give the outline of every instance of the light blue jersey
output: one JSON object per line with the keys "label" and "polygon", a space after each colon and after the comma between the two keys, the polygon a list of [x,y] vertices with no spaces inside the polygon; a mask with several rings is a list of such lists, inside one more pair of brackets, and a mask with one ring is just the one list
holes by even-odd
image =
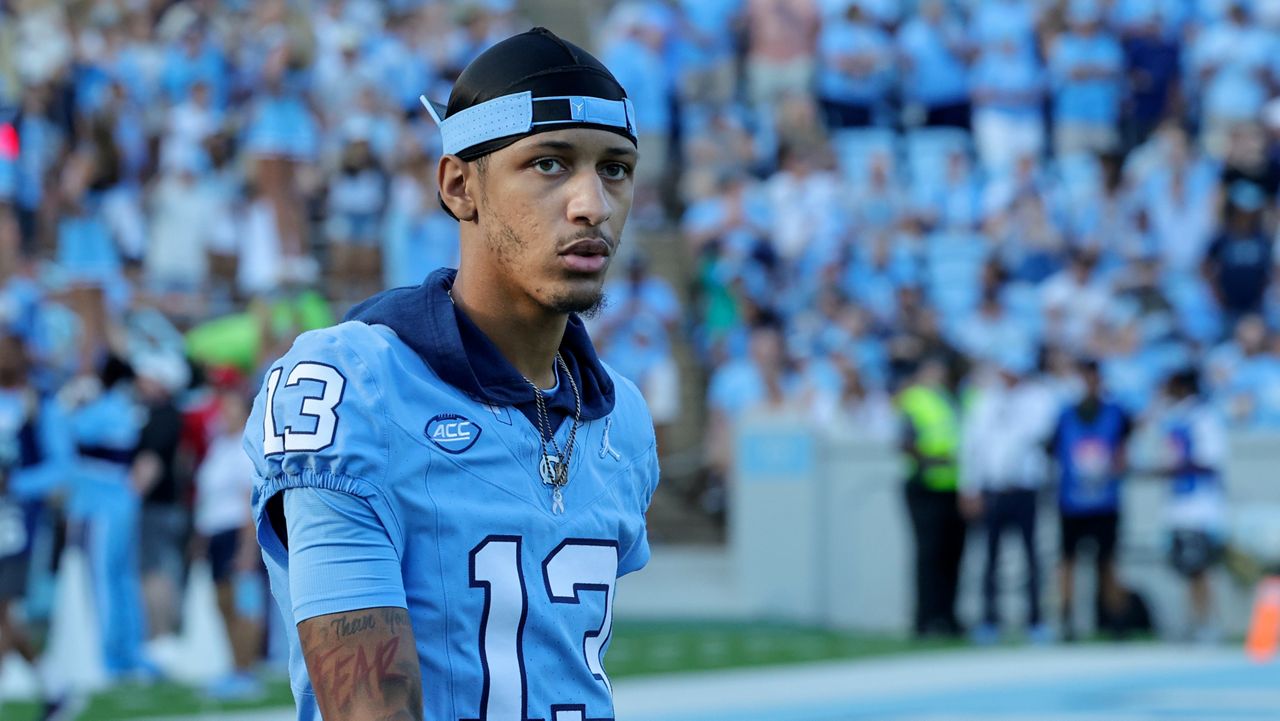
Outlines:
{"label": "light blue jersey", "polygon": [[[614,581],[648,562],[645,512],[659,476],[652,422],[637,388],[599,363],[579,319],[572,316],[561,349],[574,383],[562,374],[548,404],[561,448],[568,438],[575,383],[582,391],[583,408],[561,514],[554,512],[552,490],[539,479],[540,448],[537,427],[526,414],[534,408],[533,390],[447,297],[455,272],[440,270],[417,288],[392,290],[358,307],[346,323],[300,336],[290,351],[270,367],[247,425],[244,446],[256,464],[255,514],[273,591],[289,628],[291,679],[300,721],[320,719],[295,626],[314,616],[380,606],[407,607],[418,648],[426,718],[435,721],[579,721],[614,718],[611,690],[603,662],[610,641]],[[287,549],[276,530],[267,506],[279,493],[287,523]]]}

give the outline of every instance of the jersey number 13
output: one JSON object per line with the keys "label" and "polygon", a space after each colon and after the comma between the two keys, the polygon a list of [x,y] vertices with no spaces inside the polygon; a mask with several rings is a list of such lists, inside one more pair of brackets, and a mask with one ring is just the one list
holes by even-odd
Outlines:
{"label": "jersey number 13", "polygon": [[[485,603],[480,629],[480,656],[484,674],[479,721],[525,721],[528,717],[528,680],[525,669],[522,637],[529,609],[526,581],[520,565],[522,539],[518,536],[495,535],[487,538],[470,552],[470,586],[485,590]],[[617,574],[618,548],[616,542],[591,539],[567,539],[554,549],[542,563],[542,585],[552,604],[578,604],[583,592],[601,592],[605,599],[603,618],[599,627],[584,634],[582,648],[584,660],[592,675],[611,692],[610,684],[603,668],[602,655],[611,633],[613,589]],[[580,705],[552,706],[550,721],[585,721],[585,709]]]}

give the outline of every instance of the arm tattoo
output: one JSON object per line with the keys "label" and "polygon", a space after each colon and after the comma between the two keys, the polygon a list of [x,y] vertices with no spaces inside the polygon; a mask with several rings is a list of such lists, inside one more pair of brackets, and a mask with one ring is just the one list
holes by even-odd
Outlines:
{"label": "arm tattoo", "polygon": [[306,620],[298,625],[300,639],[311,683],[323,717],[337,721],[421,721],[424,713],[420,671],[412,630],[405,610],[397,608],[376,608],[321,616]]}

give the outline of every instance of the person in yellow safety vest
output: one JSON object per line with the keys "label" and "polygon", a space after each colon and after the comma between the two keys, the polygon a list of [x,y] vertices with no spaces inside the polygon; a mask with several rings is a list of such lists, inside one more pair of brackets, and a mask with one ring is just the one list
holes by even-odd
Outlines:
{"label": "person in yellow safety vest", "polygon": [[960,512],[957,492],[960,437],[959,416],[953,378],[954,374],[946,359],[939,355],[924,358],[909,383],[898,393],[897,404],[904,420],[900,447],[908,459],[905,496],[916,545],[914,632],[919,637],[937,636],[956,637],[964,634],[955,614],[960,563],[966,537],[966,523]]}

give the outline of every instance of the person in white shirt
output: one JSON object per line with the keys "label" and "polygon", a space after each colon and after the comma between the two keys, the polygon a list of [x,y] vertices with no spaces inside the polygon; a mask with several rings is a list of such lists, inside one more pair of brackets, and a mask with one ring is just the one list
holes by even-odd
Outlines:
{"label": "person in white shirt", "polygon": [[970,520],[980,520],[986,529],[985,567],[983,577],[983,616],[973,633],[976,643],[994,643],[999,636],[997,573],[1001,541],[1005,531],[1016,530],[1024,547],[1029,575],[1027,592],[1029,635],[1034,642],[1048,642],[1050,633],[1042,618],[1040,597],[1041,567],[1036,552],[1036,518],[1039,492],[1045,481],[1047,471],[1042,449],[1051,428],[1053,404],[1046,401],[1045,386],[1032,380],[1030,358],[1014,356],[1001,358],[995,377],[980,389],[963,422],[960,461],[960,508]]}
{"label": "person in white shirt", "polygon": [[1098,324],[1114,297],[1110,288],[1096,273],[1100,255],[1095,248],[1074,248],[1070,253],[1070,266],[1049,278],[1040,287],[1041,301],[1046,323],[1045,333],[1047,340],[1068,348],[1086,347],[1095,333]]}
{"label": "person in white shirt", "polygon": [[261,645],[263,617],[260,611],[265,601],[265,588],[262,582],[263,567],[258,548],[251,510],[251,495],[254,475],[252,462],[243,450],[241,436],[248,417],[248,403],[240,383],[224,381],[218,391],[219,429],[196,473],[195,527],[197,532],[207,543],[208,557],[216,590],[218,606],[226,627],[233,654],[234,672],[213,684],[208,690],[211,695],[223,698],[243,698],[261,694],[261,684],[252,673]]}
{"label": "person in white shirt", "polygon": [[1192,367],[1170,375],[1165,384],[1164,407],[1154,417],[1163,441],[1155,473],[1171,482],[1166,518],[1169,531],[1169,560],[1174,569],[1186,579],[1192,615],[1189,633],[1193,641],[1215,643],[1220,635],[1213,619],[1213,608],[1209,574],[1223,559],[1227,526],[1227,502],[1223,471],[1229,451],[1229,441],[1225,423],[1218,410],[1201,394],[1199,372]]}

